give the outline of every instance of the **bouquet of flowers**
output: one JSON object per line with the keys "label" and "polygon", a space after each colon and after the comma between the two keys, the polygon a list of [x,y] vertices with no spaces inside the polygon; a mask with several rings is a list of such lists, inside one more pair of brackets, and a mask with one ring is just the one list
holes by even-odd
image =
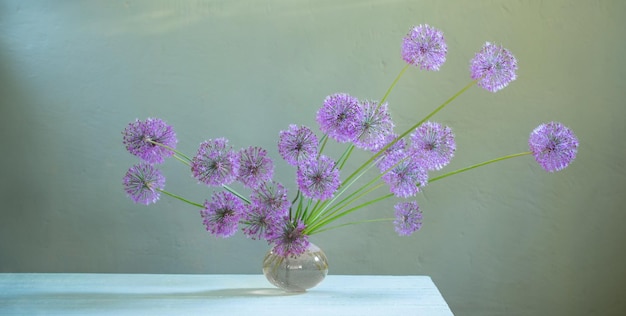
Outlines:
{"label": "bouquet of flowers", "polygon": [[[157,117],[130,122],[123,132],[123,142],[129,152],[143,160],[128,170],[123,179],[123,186],[128,196],[137,203],[148,204],[157,202],[162,194],[175,198],[199,208],[205,229],[217,237],[230,237],[240,228],[248,238],[266,240],[278,256],[297,256],[307,249],[311,235],[342,226],[368,222],[391,221],[399,235],[409,235],[421,228],[422,212],[414,197],[432,182],[485,165],[511,158],[532,155],[541,167],[551,173],[567,167],[576,155],[579,141],[569,128],[557,122],[541,124],[531,132],[528,142],[529,150],[493,159],[430,178],[428,172],[442,169],[453,158],[456,148],[452,128],[429,120],[438,112],[474,85],[494,93],[504,88],[516,78],[517,61],[510,51],[488,41],[470,61],[470,83],[405,131],[396,134],[386,99],[398,81],[409,67],[414,66],[425,71],[438,71],[446,59],[447,47],[442,31],[428,25],[419,25],[411,28],[402,41],[401,54],[406,64],[380,101],[361,100],[346,93],[337,93],[327,96],[316,115],[321,137],[307,126],[291,125],[278,133],[277,150],[281,157],[294,168],[297,190],[290,197],[285,186],[273,178],[274,165],[266,149],[253,146],[234,151],[226,138],[209,139],[201,143],[195,155],[188,156],[176,149],[177,139],[173,128]],[[219,189],[201,204],[165,190],[165,178],[157,166],[170,156],[189,167],[192,175],[201,183]],[[403,199],[395,205],[394,217],[367,219],[338,224],[336,221],[378,202],[394,197]],[[371,152],[371,156],[350,173],[342,176],[344,167],[355,149]],[[324,150],[329,140],[345,144],[345,152],[335,159],[325,154]],[[228,185],[237,181],[250,192],[244,195]],[[355,185],[366,172],[374,172],[375,176],[364,184]]]}

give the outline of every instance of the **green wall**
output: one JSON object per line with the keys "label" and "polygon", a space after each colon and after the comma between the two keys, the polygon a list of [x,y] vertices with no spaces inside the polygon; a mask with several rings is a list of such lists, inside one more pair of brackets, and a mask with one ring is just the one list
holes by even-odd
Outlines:
{"label": "green wall", "polygon": [[[450,170],[502,155],[527,150],[527,136],[538,124],[556,119],[574,130],[581,142],[578,157],[565,171],[548,175],[529,156],[493,165],[431,184],[418,198],[425,217],[423,230],[409,237],[397,237],[389,223],[359,225],[331,231],[311,238],[329,255],[331,274],[430,274],[456,315],[625,315],[626,273],[624,191],[626,187],[624,107],[626,80],[625,1],[373,1],[305,1],[301,0],[227,1],[0,1],[0,130],[3,145],[0,157],[0,272],[234,273],[260,273],[261,260],[268,247],[264,242],[252,241],[239,234],[227,240],[217,240],[205,231],[197,209],[165,197],[150,207],[133,204],[122,191],[121,178],[128,167],[138,161],[124,150],[120,133],[130,120],[161,117],[176,128],[180,149],[192,155],[202,140],[224,136],[237,148],[258,145],[267,148],[277,163],[276,177],[293,189],[293,170],[278,158],[276,147],[277,133],[292,123],[316,127],[314,116],[326,95],[345,91],[362,99],[380,99],[403,65],[399,51],[400,41],[412,25],[427,23],[443,30],[449,46],[448,60],[438,73],[408,70],[388,99],[398,130],[406,128],[469,82],[468,62],[485,41],[499,42],[512,51],[519,61],[518,80],[494,95],[475,86],[433,119],[454,128],[458,149]],[[211,192],[191,178],[186,168],[172,158],[163,165],[168,190],[202,202]],[[365,209],[357,218],[390,216],[395,200]],[[350,168],[366,157],[359,152]]]}

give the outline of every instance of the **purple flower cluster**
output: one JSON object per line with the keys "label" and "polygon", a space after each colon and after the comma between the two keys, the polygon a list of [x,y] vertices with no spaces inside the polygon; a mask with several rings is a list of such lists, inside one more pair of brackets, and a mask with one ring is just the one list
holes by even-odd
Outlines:
{"label": "purple flower cluster", "polygon": [[236,233],[240,219],[244,211],[244,206],[241,200],[230,192],[221,191],[214,194],[210,200],[205,200],[204,207],[200,213],[207,231],[216,236],[225,238],[233,235]]}
{"label": "purple flower cluster", "polygon": [[425,186],[428,181],[428,170],[422,166],[418,160],[406,150],[396,150],[386,155],[378,164],[379,169],[384,173],[382,177],[383,181],[388,184],[392,193],[397,197],[406,198],[416,195],[420,190],[420,188]]}
{"label": "purple flower cluster", "polygon": [[340,143],[351,142],[357,147],[362,149],[376,151],[383,147],[388,134],[392,133],[394,126],[389,113],[387,103],[381,104],[377,102],[367,100],[360,102],[357,98],[345,93],[336,93],[327,97],[317,114],[317,121],[321,131],[333,139]]}
{"label": "purple flower cluster", "polygon": [[287,197],[287,191],[280,183],[273,181],[263,182],[263,183],[252,192],[251,199],[251,203],[247,206],[243,221],[245,225],[243,229],[244,234],[250,238],[255,239],[266,239],[270,238],[272,232],[282,225],[283,219],[288,216],[289,209],[291,205]]}
{"label": "purple flower cluster", "polygon": [[125,191],[130,198],[136,203],[148,205],[157,202],[160,196],[160,191],[165,187],[165,178],[158,169],[156,169],[153,165],[143,162],[130,167],[123,179],[123,183]]}
{"label": "purple flower cluster", "polygon": [[273,210],[253,205],[246,205],[245,212],[243,219],[244,227],[242,230],[245,236],[254,240],[269,238],[269,235],[275,228],[277,220],[276,214]]}
{"label": "purple flower cluster", "polygon": [[267,151],[259,147],[249,147],[240,151],[239,158],[240,163],[239,172],[237,180],[247,187],[251,188],[255,188],[263,183],[272,179],[274,170],[274,166],[272,160],[267,155]]}
{"label": "purple flower cluster", "polygon": [[558,122],[550,122],[539,126],[532,131],[529,138],[529,147],[535,159],[541,166],[545,170],[549,172],[553,172],[561,170],[565,168],[575,159],[579,143],[577,138],[570,129]]}
{"label": "purple flower cluster", "polygon": [[177,142],[176,135],[171,126],[167,125],[163,120],[154,118],[148,118],[144,121],[137,120],[128,124],[123,133],[123,142],[129,152],[149,163],[162,163],[164,159],[173,155],[173,151],[168,148],[175,149]]}
{"label": "purple flower cluster", "polygon": [[300,162],[304,162],[316,158],[318,149],[318,140],[314,133],[307,127],[303,126],[299,127],[294,124],[290,125],[288,130],[279,132],[278,150],[283,159],[292,166],[297,166]]}
{"label": "purple flower cluster", "polygon": [[311,198],[321,200],[325,200],[333,196],[340,184],[339,175],[339,171],[336,167],[336,163],[329,157],[323,155],[315,160],[310,160],[300,165],[297,171],[297,182],[300,189],[305,196]]}
{"label": "purple flower cluster", "polygon": [[510,51],[501,46],[486,42],[481,51],[477,53],[470,63],[470,68],[471,78],[478,81],[478,85],[486,90],[494,93],[506,87],[511,82],[516,79],[517,61]]}
{"label": "purple flower cluster", "polygon": [[402,45],[402,57],[404,61],[423,70],[434,71],[438,71],[441,65],[446,61],[447,47],[442,31],[428,25],[420,25],[412,28],[403,40]]}
{"label": "purple flower cluster", "polygon": [[361,121],[363,117],[363,110],[359,103],[358,99],[345,93],[338,93],[329,96],[325,99],[323,105],[317,113],[317,121],[320,127],[321,131],[338,142],[343,143],[353,141],[359,134],[361,130]]}
{"label": "purple flower cluster", "polygon": [[206,140],[201,145],[192,161],[191,168],[193,176],[200,181],[211,186],[219,186],[233,182],[237,178],[240,165],[240,156],[236,154],[228,144],[228,140],[224,138]]}
{"label": "purple flower cluster", "polygon": [[139,120],[129,123],[122,133],[123,135],[123,142],[128,152],[145,161],[130,167],[123,178],[123,183],[124,189],[127,194],[135,203],[148,204],[155,203],[160,198],[160,191],[164,188],[165,182],[165,178],[160,171],[152,165],[161,163],[168,157],[172,156],[177,143],[176,135],[172,127],[166,124],[163,120],[154,118],[148,118],[143,121]]}
{"label": "purple flower cluster", "polygon": [[[455,137],[449,127],[433,122],[422,123],[400,135],[396,134],[387,103],[367,100],[363,101],[346,93],[336,93],[326,97],[316,114],[316,121],[324,137],[320,140],[310,128],[293,124],[279,133],[278,152],[285,161],[296,168],[296,182],[298,189],[295,200],[291,202],[283,185],[273,180],[274,165],[265,149],[253,146],[234,151],[226,138],[209,139],[201,143],[195,156],[188,158],[176,150],[177,139],[173,129],[162,120],[154,118],[129,123],[123,132],[123,143],[129,152],[144,161],[129,168],[123,179],[124,191],[134,202],[148,205],[157,201],[162,193],[201,207],[200,214],[207,231],[218,237],[226,238],[234,235],[241,224],[243,233],[249,238],[266,240],[273,245],[274,254],[285,257],[301,255],[309,246],[308,234],[340,217],[382,198],[345,210],[351,198],[368,190],[367,186],[359,188],[347,198],[337,203],[310,203],[330,200],[341,186],[340,171],[355,147],[375,153],[373,158],[358,168],[359,172],[373,163],[381,171],[381,178],[395,197],[406,198],[415,196],[428,184],[430,171],[439,170],[450,163],[456,151]],[[559,171],[568,166],[577,154],[578,140],[570,129],[556,122],[539,125],[532,131],[528,141],[530,152],[543,169],[549,172]],[[497,92],[516,79],[517,61],[511,52],[501,46],[487,42],[470,61],[470,76],[481,87],[492,92]],[[438,71],[446,60],[447,45],[442,31],[425,24],[412,27],[402,41],[401,52],[404,61],[422,70]],[[223,186],[225,190],[217,192],[200,205],[163,190],[166,179],[155,166],[174,154],[177,158],[190,166],[193,177],[210,186]],[[422,213],[416,201],[395,204],[394,230],[401,236],[410,235],[422,227]],[[336,161],[321,152],[329,139],[350,144],[343,156]],[[235,180],[252,192],[248,199],[227,186]],[[469,85],[426,117],[430,117],[471,85]],[[432,179],[438,179],[485,164],[483,163]],[[506,156],[486,163],[530,153]],[[297,202],[298,209],[292,213],[292,203]]]}
{"label": "purple flower cluster", "polygon": [[394,125],[388,112],[388,105],[385,103],[380,105],[376,102],[369,101],[365,101],[361,103],[363,110],[363,115],[360,121],[359,135],[357,137],[354,141],[354,145],[359,148],[367,150],[376,151],[384,147],[385,137],[392,133]]}
{"label": "purple flower cluster", "polygon": [[291,204],[288,199],[287,192],[283,185],[275,181],[268,181],[263,183],[254,190],[251,196],[251,201],[252,205],[274,211],[281,216],[287,215]]}
{"label": "purple flower cluster", "polygon": [[274,245],[273,252],[279,256],[285,257],[290,256],[296,256],[304,253],[310,244],[307,236],[304,232],[305,226],[302,220],[291,221],[287,218],[284,218],[282,225],[271,233],[268,239],[269,242]]}
{"label": "purple flower cluster", "polygon": [[456,149],[456,145],[452,131],[449,127],[433,122],[426,122],[415,129],[410,136],[412,145],[412,155],[420,164],[424,168],[431,170],[439,170],[449,163],[454,155]]}
{"label": "purple flower cluster", "polygon": [[395,230],[400,236],[407,236],[420,229],[422,225],[422,214],[416,201],[409,202],[402,202],[395,205],[395,218],[394,222]]}
{"label": "purple flower cluster", "polygon": [[[454,136],[450,128],[434,122],[426,122],[416,128],[410,135],[410,144],[403,139],[398,139],[394,133],[387,134],[384,143],[386,148],[377,162],[378,169],[383,173],[382,178],[389,186],[392,193],[399,197],[406,198],[416,195],[428,182],[428,172],[432,170],[438,170],[449,163],[453,156],[456,148]],[[393,144],[388,146],[392,141],[397,141]]]}

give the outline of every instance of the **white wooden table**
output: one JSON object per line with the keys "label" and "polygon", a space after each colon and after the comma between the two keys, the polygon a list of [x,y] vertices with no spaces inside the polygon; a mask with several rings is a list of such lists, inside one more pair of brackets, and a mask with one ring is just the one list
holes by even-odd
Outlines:
{"label": "white wooden table", "polygon": [[297,294],[288,294],[272,286],[263,275],[186,275],[164,274],[62,274],[0,273],[0,315],[26,315],[49,314],[72,315],[170,315],[322,315],[326,316],[335,315],[452,315],[451,311],[429,276],[363,276],[329,275],[321,284],[305,293]]}

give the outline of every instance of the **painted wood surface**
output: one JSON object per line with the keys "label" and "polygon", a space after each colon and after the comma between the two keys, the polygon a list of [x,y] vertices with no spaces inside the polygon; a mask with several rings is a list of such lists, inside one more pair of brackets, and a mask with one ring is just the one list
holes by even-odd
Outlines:
{"label": "painted wood surface", "polygon": [[6,273],[0,275],[0,315],[60,314],[65,315],[197,315],[343,315],[452,315],[451,310],[429,276],[408,276],[330,275],[318,286],[303,294],[289,294],[271,286],[263,275],[199,275],[177,274],[58,274]]}

